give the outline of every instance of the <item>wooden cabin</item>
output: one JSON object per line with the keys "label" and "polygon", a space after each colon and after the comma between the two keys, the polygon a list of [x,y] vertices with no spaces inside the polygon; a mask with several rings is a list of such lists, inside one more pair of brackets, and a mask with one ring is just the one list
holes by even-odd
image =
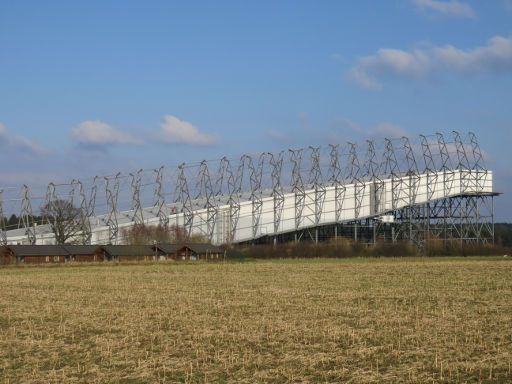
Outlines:
{"label": "wooden cabin", "polygon": [[224,260],[224,250],[211,244],[203,243],[201,244],[158,244],[152,247],[160,259],[161,260]]}
{"label": "wooden cabin", "polygon": [[159,260],[176,260],[177,258],[177,252],[181,246],[177,244],[157,244],[152,247]]}
{"label": "wooden cabin", "polygon": [[104,254],[101,250],[101,247],[97,245],[63,245],[68,254],[67,257],[67,261],[74,262],[99,262],[104,261]]}
{"label": "wooden cabin", "polygon": [[199,260],[215,261],[224,260],[224,251],[219,247],[206,243],[198,243],[196,244],[190,244],[186,245],[191,253],[192,251],[192,256]]}
{"label": "wooden cabin", "polygon": [[68,254],[65,248],[61,245],[11,245],[6,247],[6,258],[12,262],[28,264],[57,264],[66,262],[66,257]]}
{"label": "wooden cabin", "polygon": [[138,261],[183,260],[196,260],[219,261],[224,259],[224,251],[219,247],[209,244],[158,244],[153,246],[149,245],[107,245],[103,246],[91,245],[13,245],[0,247],[0,264],[12,264],[16,263],[33,264],[52,264],[70,262],[92,262],[115,261],[123,262]]}
{"label": "wooden cabin", "polygon": [[214,245],[203,243],[205,244],[159,244],[154,246],[154,248],[159,255],[164,255],[165,259],[171,260],[223,260],[224,253],[222,249]]}
{"label": "wooden cabin", "polygon": [[120,262],[133,261],[150,261],[158,259],[158,253],[152,246],[148,245],[105,245],[98,251],[103,257],[104,261],[116,261]]}

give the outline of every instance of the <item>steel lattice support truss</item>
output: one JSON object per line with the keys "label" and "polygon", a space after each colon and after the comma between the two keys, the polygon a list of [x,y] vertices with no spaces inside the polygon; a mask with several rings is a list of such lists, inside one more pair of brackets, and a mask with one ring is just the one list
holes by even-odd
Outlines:
{"label": "steel lattice support truss", "polygon": [[[52,235],[44,221],[37,227],[36,219],[43,204],[50,204],[57,199],[66,199],[79,210],[81,234],[75,241],[85,243],[124,243],[123,233],[134,224],[144,225],[179,226],[187,236],[198,234],[215,243],[254,242],[269,239],[274,242],[289,238],[299,240],[307,233],[314,242],[328,237],[348,234],[361,241],[370,241],[407,239],[422,249],[433,238],[452,243],[454,239],[464,242],[488,242],[493,240],[493,203],[492,172],[486,168],[476,136],[472,133],[465,135],[454,131],[450,134],[420,135],[417,141],[406,137],[369,140],[363,145],[352,143],[293,149],[276,153],[246,154],[237,159],[222,159],[134,172],[126,175],[119,174],[85,180],[73,180],[69,183],[49,183],[46,192],[32,192],[36,189],[23,186],[15,197],[4,197],[5,188],[0,188],[0,243],[51,243]],[[20,218],[17,228],[7,227],[7,211]],[[99,187],[104,187],[105,194],[97,194]]]}

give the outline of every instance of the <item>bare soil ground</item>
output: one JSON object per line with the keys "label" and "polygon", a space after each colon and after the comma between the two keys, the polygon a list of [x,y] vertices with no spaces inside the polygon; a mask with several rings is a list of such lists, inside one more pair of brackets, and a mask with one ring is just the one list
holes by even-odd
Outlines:
{"label": "bare soil ground", "polygon": [[6,268],[0,269],[0,383],[99,383],[246,382],[457,383],[512,383],[512,261],[507,259],[460,258],[440,259],[369,259],[273,261],[213,264],[162,264]]}

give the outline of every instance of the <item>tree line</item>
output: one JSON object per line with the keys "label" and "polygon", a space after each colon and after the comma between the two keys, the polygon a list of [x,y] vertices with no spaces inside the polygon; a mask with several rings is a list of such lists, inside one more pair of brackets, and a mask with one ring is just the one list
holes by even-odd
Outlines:
{"label": "tree line", "polygon": [[[40,225],[45,224],[49,225],[52,233],[54,234],[56,244],[77,244],[84,243],[83,222],[88,219],[82,209],[75,207],[70,201],[58,199],[47,203],[40,208],[39,215],[35,215],[24,218],[30,223]],[[159,243],[178,243],[186,241],[192,243],[203,243],[208,241],[206,236],[195,234],[188,236],[184,228],[176,225],[166,226],[158,225],[136,224],[122,230],[122,236],[126,244],[135,245],[141,245]],[[0,217],[2,223],[3,229],[8,230],[15,229],[21,226],[21,217],[12,214],[8,219]]]}
{"label": "tree line", "polygon": [[[40,208],[39,214],[28,217],[28,222],[39,225],[48,224],[55,236],[56,244],[75,243],[80,243],[84,241],[81,239],[82,231],[82,224],[85,219],[84,214],[81,209],[76,207],[69,201],[58,199],[47,203]],[[121,230],[124,239],[127,244],[134,244],[171,243],[188,241],[189,242],[208,242],[207,236],[201,235],[192,234],[189,238],[184,228],[174,225],[168,226],[139,224],[135,224],[129,228]],[[496,246],[508,248],[512,247],[512,223],[495,223],[495,242]],[[13,214],[8,217],[0,217],[0,222],[4,230],[9,230],[19,228],[21,221],[21,217]]]}

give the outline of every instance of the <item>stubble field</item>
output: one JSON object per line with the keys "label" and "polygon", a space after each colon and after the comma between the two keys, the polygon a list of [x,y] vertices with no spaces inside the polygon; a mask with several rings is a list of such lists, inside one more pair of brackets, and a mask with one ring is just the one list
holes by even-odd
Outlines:
{"label": "stubble field", "polygon": [[244,263],[112,265],[106,266],[69,266],[54,268],[0,268],[0,381],[6,383],[73,383],[246,382],[456,383],[473,382],[512,383],[512,261],[504,259],[411,259],[373,259],[273,261]]}

